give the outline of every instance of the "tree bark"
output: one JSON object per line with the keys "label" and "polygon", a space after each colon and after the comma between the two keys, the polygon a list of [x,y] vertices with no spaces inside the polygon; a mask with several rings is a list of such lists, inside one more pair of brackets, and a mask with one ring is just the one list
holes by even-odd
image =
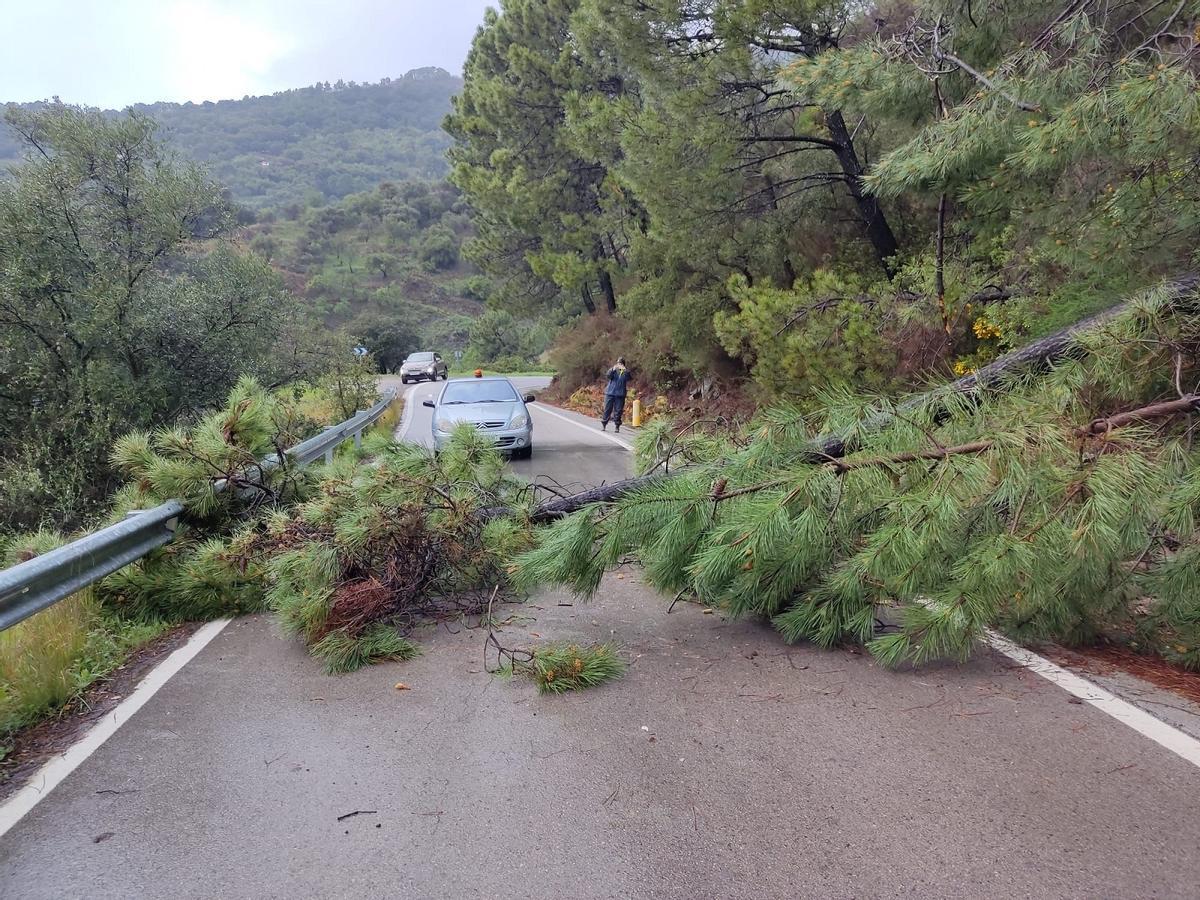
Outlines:
{"label": "tree bark", "polygon": [[1186,414],[1200,410],[1200,395],[1188,394],[1174,400],[1159,402],[1103,418],[1097,419],[1080,429],[1079,433],[1085,436],[1102,436],[1115,429],[1136,423]]}
{"label": "tree bark", "polygon": [[949,334],[951,330],[950,320],[945,300],[944,252],[945,248],[945,229],[947,196],[944,191],[940,194],[937,215],[936,245],[935,256],[935,290],[940,315],[945,332]]}
{"label": "tree bark", "polygon": [[[792,290],[797,280],[797,275],[785,247],[781,260],[785,283],[779,286],[785,290]],[[779,208],[774,181],[768,173],[762,172],[766,185],[769,205],[772,210],[778,210]]]}
{"label": "tree bark", "polygon": [[617,310],[617,305],[614,286],[610,275],[606,270],[602,270],[599,275],[599,282],[604,295],[608,312],[614,314]]}
{"label": "tree bark", "polygon": [[593,316],[596,312],[596,307],[591,295],[589,288],[585,282],[581,289],[581,293],[582,301],[588,314]]}
{"label": "tree bark", "polygon": [[866,193],[862,180],[864,170],[855,150],[853,139],[839,110],[826,110],[825,115],[826,124],[834,144],[833,152],[846,176],[846,184],[862,218],[868,239],[872,245],[879,263],[889,278],[894,277],[895,271],[892,259],[898,252],[898,242],[875,197]]}

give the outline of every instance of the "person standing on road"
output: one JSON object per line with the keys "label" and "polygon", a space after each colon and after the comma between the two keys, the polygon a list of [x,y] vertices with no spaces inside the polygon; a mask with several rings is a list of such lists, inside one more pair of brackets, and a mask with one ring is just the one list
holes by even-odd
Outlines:
{"label": "person standing on road", "polygon": [[624,357],[618,357],[616,365],[609,369],[607,373],[607,382],[602,420],[602,430],[606,430],[608,422],[612,420],[615,424],[615,431],[619,433],[626,396],[629,371],[626,367]]}

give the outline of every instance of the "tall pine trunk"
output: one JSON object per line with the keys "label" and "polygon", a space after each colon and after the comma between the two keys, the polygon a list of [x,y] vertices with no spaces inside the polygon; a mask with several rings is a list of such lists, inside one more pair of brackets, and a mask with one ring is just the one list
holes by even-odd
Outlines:
{"label": "tall pine trunk", "polygon": [[599,282],[605,298],[607,309],[609,313],[615,313],[617,309],[615,291],[610,274],[606,271],[602,270],[599,276]]}
{"label": "tall pine trunk", "polygon": [[830,136],[836,147],[833,151],[838,160],[845,175],[848,189],[857,207],[865,228],[867,237],[874,249],[877,260],[889,278],[896,274],[891,259],[898,251],[898,242],[875,197],[866,193],[862,180],[864,170],[855,150],[852,137],[839,110],[825,111],[826,123]]}
{"label": "tall pine trunk", "polygon": [[[781,263],[785,281],[780,287],[786,290],[794,289],[797,276],[785,246],[783,250]],[[777,195],[774,181],[768,173],[764,171],[763,176],[766,184],[767,196],[771,210],[779,210]],[[745,273],[749,282],[749,273]]]}

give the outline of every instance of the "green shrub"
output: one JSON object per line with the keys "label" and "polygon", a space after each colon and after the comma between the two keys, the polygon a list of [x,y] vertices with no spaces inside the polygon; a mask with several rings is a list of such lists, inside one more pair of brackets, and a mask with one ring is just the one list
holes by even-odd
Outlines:
{"label": "green shrub", "polygon": [[774,396],[812,396],[815,392],[840,384],[854,384],[868,391],[890,388],[897,357],[884,315],[889,301],[875,290],[886,291],[886,286],[873,284],[855,276],[842,276],[829,272],[818,272],[810,279],[798,281],[795,290],[784,290],[769,286],[750,286],[739,276],[731,279],[730,287],[738,306],[737,313],[716,313],[715,330],[727,352],[748,364],[756,381]]}
{"label": "green shrub", "polygon": [[631,349],[635,344],[632,328],[623,317],[599,313],[595,315],[582,317],[561,331],[549,355],[550,363],[557,374],[556,385],[561,395],[568,395],[582,386],[596,382],[615,361],[616,357],[624,354],[632,369],[637,372],[636,360],[631,358]]}

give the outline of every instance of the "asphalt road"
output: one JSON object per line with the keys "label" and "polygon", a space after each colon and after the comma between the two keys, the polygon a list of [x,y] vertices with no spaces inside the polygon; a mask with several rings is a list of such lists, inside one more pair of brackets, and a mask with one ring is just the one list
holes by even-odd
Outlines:
{"label": "asphalt road", "polygon": [[[860,653],[785,646],[760,623],[729,623],[682,604],[673,613],[628,570],[609,575],[599,597],[585,606],[556,591],[506,609],[502,641],[515,647],[545,638],[618,641],[632,665],[624,679],[575,696],[540,697],[529,684],[486,674],[479,631],[441,628],[427,634],[421,658],[330,679],[265,617],[246,617],[230,625],[91,757],[0,841],[0,897],[403,897],[607,898],[964,897],[1195,897],[1200,866],[1200,770],[1059,688],[998,656],[983,655],[968,665],[886,673]],[[629,454],[584,419],[535,407],[535,454],[526,471],[571,484],[623,477]],[[409,428],[421,432],[420,386]]]}

